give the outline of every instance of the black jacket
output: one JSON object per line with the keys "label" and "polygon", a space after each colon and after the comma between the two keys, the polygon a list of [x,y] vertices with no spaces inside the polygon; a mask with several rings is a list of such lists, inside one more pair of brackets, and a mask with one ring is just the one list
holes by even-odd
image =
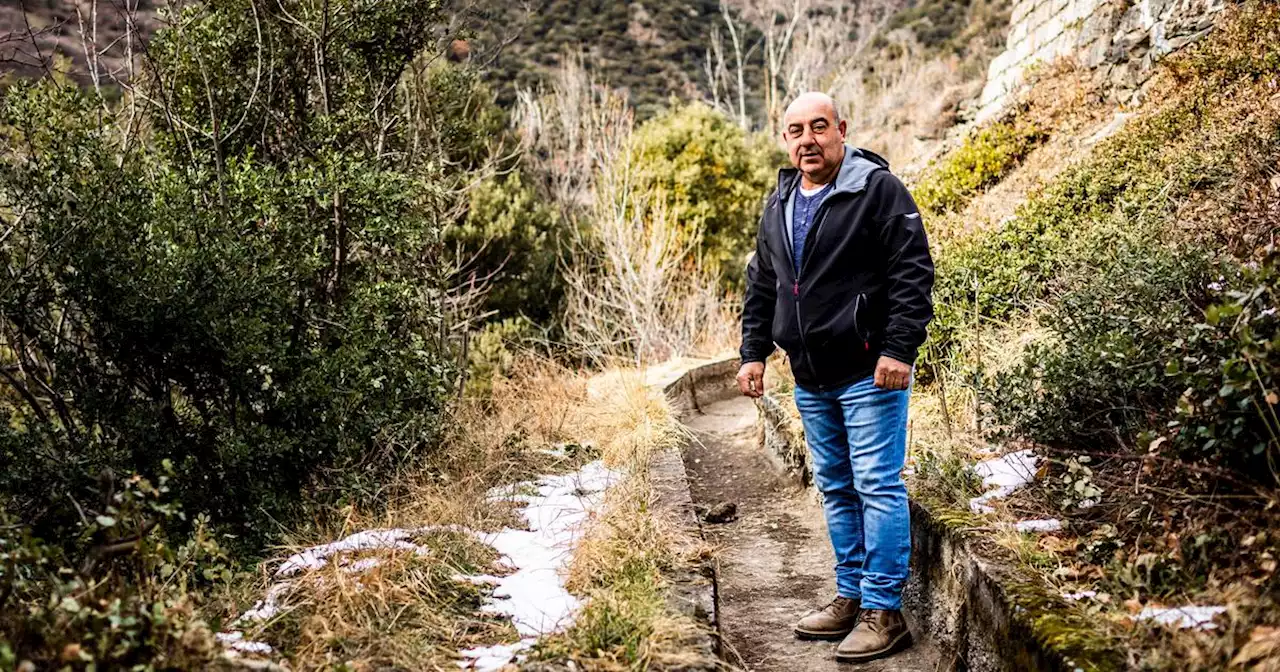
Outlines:
{"label": "black jacket", "polygon": [[872,374],[880,354],[911,364],[926,336],[926,327],[933,315],[931,296],[934,268],[918,208],[904,185],[888,171],[888,162],[871,151],[848,147],[832,191],[818,209],[804,245],[800,274],[794,273],[787,221],[789,202],[801,179],[796,169],[780,170],[777,190],[768,198],[760,224],[755,254],[748,265],[741,352],[742,362],[764,361],[773,351],[775,343],[788,353],[796,383],[819,390],[840,386]]}

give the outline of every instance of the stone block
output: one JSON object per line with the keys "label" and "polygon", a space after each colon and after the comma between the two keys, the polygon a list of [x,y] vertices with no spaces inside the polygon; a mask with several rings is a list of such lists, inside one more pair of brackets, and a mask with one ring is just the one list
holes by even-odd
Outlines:
{"label": "stone block", "polygon": [[1007,39],[1007,45],[1012,46],[1016,45],[1026,39],[1029,27],[1026,22],[1019,22],[1013,24]]}
{"label": "stone block", "polygon": [[1096,68],[1101,65],[1106,61],[1110,44],[1109,38],[1100,38],[1088,44],[1079,51],[1081,62],[1084,66],[1090,68]]}
{"label": "stone block", "polygon": [[1035,50],[1039,50],[1044,45],[1048,43],[1061,32],[1061,26],[1051,22],[1043,25],[1036,29],[1032,40]]}
{"label": "stone block", "polygon": [[1065,25],[1063,31],[1055,38],[1055,42],[1060,44],[1060,48],[1064,54],[1074,51],[1078,47],[1082,30],[1082,22],[1077,21]]}
{"label": "stone block", "polygon": [[1142,0],[1147,5],[1145,12],[1149,26],[1165,17],[1175,9],[1178,4],[1183,4],[1172,0]]}
{"label": "stone block", "polygon": [[1023,41],[1013,49],[1014,56],[1011,63],[1021,63],[1031,56],[1035,49],[1033,39],[1029,38]]}
{"label": "stone block", "polygon": [[1145,53],[1149,38],[1148,30],[1143,25],[1142,11],[1144,6],[1140,3],[1129,8],[1121,17],[1117,28],[1112,37],[1113,56],[1119,61],[1126,60],[1135,52],[1139,50]]}
{"label": "stone block", "polygon": [[1156,59],[1166,54],[1171,50],[1168,46],[1168,42],[1165,36],[1165,21],[1156,21],[1148,31],[1148,41],[1150,45],[1151,53]]}
{"label": "stone block", "polygon": [[1037,4],[1036,0],[1021,0],[1014,5],[1011,11],[1010,21],[1011,25],[1016,25],[1024,22],[1024,20],[1034,8]]}
{"label": "stone block", "polygon": [[1050,2],[1043,2],[1037,6],[1031,14],[1031,18],[1029,24],[1034,28],[1038,28],[1048,20],[1052,13],[1052,6]]}
{"label": "stone block", "polygon": [[1006,50],[994,58],[989,65],[988,74],[988,80],[997,79],[1007,68],[1013,64],[1014,53],[1008,50]]}

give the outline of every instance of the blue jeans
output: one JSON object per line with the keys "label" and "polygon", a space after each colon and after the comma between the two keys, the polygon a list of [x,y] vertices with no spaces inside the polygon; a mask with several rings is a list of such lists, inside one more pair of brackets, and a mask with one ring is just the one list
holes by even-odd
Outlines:
{"label": "blue jeans", "polygon": [[909,390],[889,391],[877,388],[871,376],[843,387],[827,391],[814,391],[796,385],[795,398],[813,462],[815,483],[821,492],[825,516],[835,554],[838,595],[861,600],[863,609],[900,609],[902,592],[907,575],[911,548],[909,511],[906,488],[901,476],[905,458]]}

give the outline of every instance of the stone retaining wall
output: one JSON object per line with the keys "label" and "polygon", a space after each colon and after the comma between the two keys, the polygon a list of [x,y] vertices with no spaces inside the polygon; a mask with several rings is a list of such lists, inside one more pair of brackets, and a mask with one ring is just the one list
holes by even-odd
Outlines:
{"label": "stone retaining wall", "polygon": [[1075,56],[1084,66],[1097,70],[1097,75],[1113,86],[1114,93],[1121,102],[1128,102],[1136,96],[1148,78],[1156,61],[1205,35],[1212,27],[1216,15],[1231,0],[1014,0],[1006,49],[990,63],[986,83],[979,100],[978,120],[987,118],[999,111],[1009,95],[1019,87],[1029,67],[1065,56]]}
{"label": "stone retaining wall", "polygon": [[791,407],[773,395],[768,394],[755,400],[759,415],[758,421],[762,443],[768,456],[779,470],[787,474],[800,485],[807,487],[812,485],[812,467],[810,454],[804,445],[802,432],[791,411]]}

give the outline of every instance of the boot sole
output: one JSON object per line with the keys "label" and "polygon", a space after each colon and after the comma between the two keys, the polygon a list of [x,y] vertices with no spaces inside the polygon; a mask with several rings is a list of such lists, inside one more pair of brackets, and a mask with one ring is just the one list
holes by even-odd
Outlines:
{"label": "boot sole", "polygon": [[794,630],[795,635],[798,639],[810,641],[832,641],[842,639],[852,631],[852,628],[839,631],[815,631],[805,630],[797,627]]}
{"label": "boot sole", "polygon": [[835,656],[837,662],[846,663],[862,663],[886,657],[906,649],[912,645],[913,641],[910,631],[905,631],[892,641],[885,648],[869,652],[854,654],[842,654],[837,652]]}

